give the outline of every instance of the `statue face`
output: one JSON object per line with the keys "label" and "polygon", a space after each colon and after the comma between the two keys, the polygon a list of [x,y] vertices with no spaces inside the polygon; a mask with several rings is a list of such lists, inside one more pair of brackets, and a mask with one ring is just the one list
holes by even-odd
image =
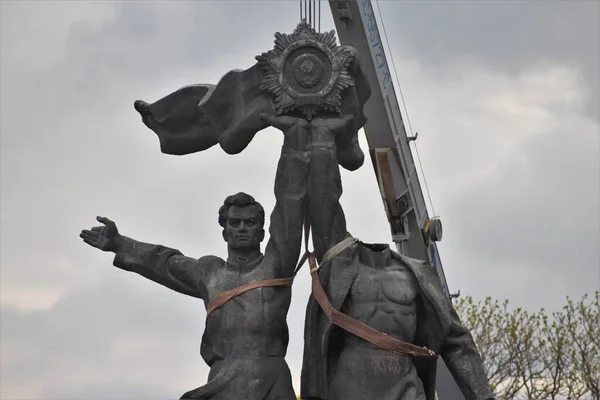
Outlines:
{"label": "statue face", "polygon": [[223,235],[225,240],[231,248],[238,250],[253,250],[260,246],[265,234],[259,215],[258,209],[254,206],[239,207],[237,206],[231,206],[228,210],[228,216],[226,225],[223,231]]}

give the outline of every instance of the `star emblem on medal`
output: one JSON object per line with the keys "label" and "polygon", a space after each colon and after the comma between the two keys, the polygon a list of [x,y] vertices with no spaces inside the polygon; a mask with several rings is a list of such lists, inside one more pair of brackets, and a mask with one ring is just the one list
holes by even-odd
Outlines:
{"label": "star emblem on medal", "polygon": [[335,31],[320,33],[316,32],[306,21],[302,21],[296,28],[292,34],[275,33],[275,44],[274,49],[255,57],[262,68],[263,80],[260,86],[261,91],[271,94],[274,109],[277,115],[286,114],[295,111],[300,111],[304,117],[311,121],[319,110],[331,111],[339,114],[341,111],[342,93],[345,89],[354,85],[354,80],[348,72],[347,68],[356,56],[356,50],[349,46],[337,46]]}

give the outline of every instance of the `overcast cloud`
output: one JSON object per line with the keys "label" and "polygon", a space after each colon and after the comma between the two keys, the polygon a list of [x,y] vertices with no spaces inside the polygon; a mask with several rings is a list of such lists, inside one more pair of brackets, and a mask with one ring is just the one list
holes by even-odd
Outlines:
{"label": "overcast cloud", "polygon": [[[241,190],[253,194],[269,211],[274,205],[272,187],[282,134],[270,128],[259,134],[244,153],[229,157],[218,146],[202,153],[180,157],[161,155],[155,135],[143,125],[132,104],[136,98],[152,102],[182,86],[195,83],[215,83],[227,70],[252,66],[255,55],[272,48],[273,32],[291,32],[299,19],[297,1],[196,2],[54,2],[2,1],[0,5],[1,249],[0,399],[119,399],[174,398],[205,382],[208,370],[198,353],[205,314],[202,303],[110,266],[113,258],[80,242],[79,230],[95,225],[96,214],[114,218],[122,233],[139,240],[176,247],[190,256],[227,255],[217,222],[217,210],[226,196]],[[543,2],[395,2],[379,3],[414,131],[419,131],[418,145],[435,209],[444,221],[445,237],[439,248],[450,289],[479,298],[489,295],[531,309],[559,309],[567,296],[577,297],[600,288],[600,112],[600,5],[597,1]],[[351,233],[367,242],[390,242],[389,231],[370,162],[358,171],[343,174],[345,208]],[[303,273],[296,283],[289,321],[291,333],[288,359],[295,381],[299,382],[304,309],[309,292],[309,280]],[[323,3],[322,28],[334,29],[328,6]]]}

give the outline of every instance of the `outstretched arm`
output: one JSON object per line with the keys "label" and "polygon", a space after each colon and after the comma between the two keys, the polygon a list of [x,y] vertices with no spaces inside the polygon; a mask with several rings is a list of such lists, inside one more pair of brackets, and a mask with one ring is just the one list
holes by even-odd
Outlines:
{"label": "outstretched arm", "polygon": [[466,400],[495,399],[495,397],[489,386],[487,376],[483,364],[483,362],[469,331],[461,322],[454,308],[450,305],[452,322],[450,331],[440,352],[447,366],[462,392]]}
{"label": "outstretched arm", "polygon": [[345,131],[346,126],[352,122],[352,116],[336,119],[316,119],[311,124],[310,165],[308,192],[314,251],[318,262],[320,263],[325,252],[344,239],[347,235],[345,215],[339,200],[342,193],[342,188],[340,172],[338,164],[336,144],[336,137]]}
{"label": "outstretched arm", "polygon": [[204,282],[204,276],[209,266],[212,257],[208,256],[197,259],[184,256],[180,251],[160,245],[145,243],[121,236],[121,243],[113,261],[113,265],[121,269],[134,272],[162,285],[180,293],[205,300],[208,296]]}
{"label": "outstretched arm", "polygon": [[97,217],[97,220],[105,225],[82,231],[80,236],[87,244],[105,251],[111,251],[115,253],[113,265],[121,269],[137,273],[153,281],[180,293],[206,300],[207,294],[204,282],[204,275],[212,257],[204,257],[198,260],[184,256],[177,250],[158,245],[149,244],[137,241],[124,236],[120,235],[114,222],[104,217]]}
{"label": "outstretched arm", "polygon": [[265,122],[283,131],[284,135],[284,140],[276,174],[274,191],[276,199],[276,203],[272,213],[269,230],[270,238],[265,251],[267,255],[274,254],[278,259],[281,266],[281,275],[286,278],[292,275],[299,257],[301,248],[303,220],[306,208],[306,196],[309,158],[306,148],[308,137],[308,122],[304,119],[289,117],[276,117],[263,115],[262,117]]}

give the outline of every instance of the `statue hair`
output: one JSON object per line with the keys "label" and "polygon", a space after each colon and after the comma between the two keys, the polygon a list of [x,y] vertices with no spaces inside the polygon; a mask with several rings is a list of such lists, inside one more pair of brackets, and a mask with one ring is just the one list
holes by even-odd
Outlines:
{"label": "statue hair", "polygon": [[261,204],[254,199],[251,195],[241,192],[233,195],[228,196],[225,200],[223,204],[220,208],[218,214],[219,214],[218,221],[221,226],[225,228],[227,221],[228,215],[228,211],[231,206],[244,207],[251,206],[255,206],[258,211],[258,219],[260,224],[264,226],[265,217],[265,213],[263,208]]}

